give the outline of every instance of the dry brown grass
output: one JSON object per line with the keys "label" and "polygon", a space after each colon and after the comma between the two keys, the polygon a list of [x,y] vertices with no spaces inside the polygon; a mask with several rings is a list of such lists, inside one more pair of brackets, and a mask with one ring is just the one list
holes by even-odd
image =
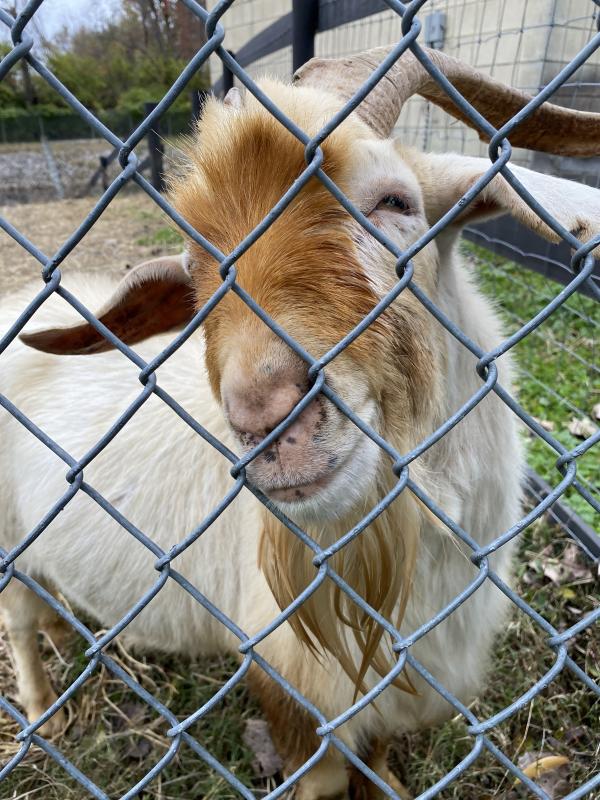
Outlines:
{"label": "dry brown grass", "polygon": [[[169,725],[105,668],[101,667],[92,674],[85,686],[67,706],[68,723],[53,742],[70,761],[111,797],[121,797],[164,755],[171,743],[166,735]],[[119,666],[182,719],[216,692],[237,667],[232,659],[215,659],[205,664],[158,656],[135,656],[117,643],[111,650],[111,656]],[[251,755],[243,745],[242,738],[245,720],[257,712],[242,689],[233,691],[222,706],[193,728],[193,733],[203,745],[247,784],[252,784]],[[37,797],[47,800],[76,800],[88,796],[84,789],[38,747],[32,746],[24,762],[5,779],[0,797],[13,800]],[[205,797],[224,798],[235,796],[225,781],[213,773],[184,743],[175,759],[140,796],[148,800],[168,800]],[[72,641],[59,652],[45,637],[42,642],[47,669],[55,686],[64,688],[78,676],[86,664],[83,641]],[[0,692],[12,703],[18,705],[6,638],[0,628]],[[20,749],[14,738],[20,728],[7,716],[0,714],[0,766],[5,763]]]}
{"label": "dry brown grass", "polygon": [[[154,256],[180,251],[179,239],[170,229],[166,218],[157,206],[142,191],[116,197],[96,223],[60,266],[64,275],[73,270],[107,270],[122,275],[132,266]],[[52,256],[84,219],[93,207],[95,198],[87,197],[46,203],[33,203],[0,207],[0,213],[46,255]],[[8,235],[0,230],[0,292],[12,290],[31,280],[39,279],[41,265]]]}

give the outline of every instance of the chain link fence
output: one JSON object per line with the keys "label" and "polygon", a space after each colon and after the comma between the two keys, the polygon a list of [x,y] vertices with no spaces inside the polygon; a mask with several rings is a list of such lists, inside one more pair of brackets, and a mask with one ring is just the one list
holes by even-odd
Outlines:
{"label": "chain link fence", "polygon": [[[41,264],[40,291],[0,341],[0,370],[3,353],[51,295],[58,295],[139,370],[140,394],[82,458],[67,452],[7,397],[0,394],[0,406],[67,466],[65,492],[33,530],[11,551],[1,550],[0,591],[16,581],[32,591],[88,643],[85,666],[60,696],[33,724],[7,698],[0,698],[0,710],[20,726],[18,752],[0,768],[0,784],[39,747],[81,787],[82,796],[107,799],[111,788],[97,785],[40,732],[40,728],[81,689],[101,665],[168,724],[169,747],[157,763],[121,798],[139,797],[184,747],[193,750],[238,796],[253,798],[252,790],[210,752],[210,742],[199,740],[192,727],[227,697],[254,666],[312,717],[321,745],[302,766],[269,794],[270,799],[283,795],[333,747],[387,796],[398,796],[338,735],[338,729],[372,702],[407,666],[443,698],[467,724],[471,752],[419,797],[441,796],[486,751],[535,797],[550,800],[550,795],[494,742],[494,730],[541,694],[565,670],[594,695],[600,696],[600,686],[570,655],[569,644],[600,620],[600,606],[588,611],[574,625],[560,631],[501,579],[490,566],[490,556],[524,532],[570,489],[598,513],[600,505],[577,475],[578,460],[590,453],[600,438],[598,431],[570,450],[539,423],[498,382],[497,359],[529,337],[585,284],[597,301],[599,293],[590,278],[594,269],[593,249],[600,244],[598,236],[584,245],[526,192],[510,171],[510,136],[524,120],[560,89],[600,46],[600,34],[594,32],[575,57],[519,113],[498,130],[478,114],[441,73],[420,47],[421,13],[427,10],[427,0],[408,3],[385,0],[400,33],[393,51],[339,113],[311,139],[273,103],[223,46],[225,33],[221,20],[234,0],[220,0],[209,14],[193,0],[182,1],[206,23],[207,40],[154,110],[124,141],[89,112],[31,51],[33,43],[26,27],[44,0],[31,0],[16,19],[2,9],[0,22],[10,29],[13,48],[0,64],[0,79],[23,58],[110,146],[118,148],[121,171],[74,232],[53,255],[42,252],[6,219],[0,219],[0,227]],[[322,144],[341,122],[356,108],[397,58],[409,48],[471,123],[489,138],[490,167],[465,196],[471,202],[495,175],[502,174],[530,208],[573,250],[568,286],[543,298],[543,306],[492,351],[486,352],[463,333],[413,280],[413,257],[463,210],[459,204],[404,253],[380,230],[373,233],[396,261],[397,283],[372,312],[340,342],[318,361],[304,349],[238,284],[235,263],[261,237],[312,178],[316,177],[356,221],[370,230],[370,224],[323,170]],[[136,147],[211,55],[218,57],[256,99],[305,147],[306,167],[268,215],[231,253],[223,253],[184,220],[138,171]],[[63,286],[60,266],[126,184],[135,183],[196,243],[217,260],[223,284],[165,350],[148,362],[105,327],[79,299]],[[325,368],[359,336],[403,292],[408,292],[476,358],[481,387],[467,402],[409,453],[400,453],[348,407],[326,381]],[[158,382],[156,371],[201,326],[217,304],[231,292],[309,366],[311,389],[288,416],[242,459],[206,430]],[[246,479],[246,466],[269,447],[319,394],[325,397],[391,459],[397,485],[354,529],[326,550],[272,504]],[[231,463],[232,488],[217,508],[171,551],[165,552],[86,479],[84,472],[127,424],[151,395],[160,400],[188,427]],[[523,518],[484,547],[437,505],[410,472],[413,462],[457,425],[490,393],[495,393],[556,456],[552,488]],[[411,492],[471,553],[474,575],[468,587],[456,587],[455,599],[420,628],[405,636],[387,619],[370,607],[333,567],[333,556],[357,536],[364,536],[367,525],[404,492]],[[244,490],[250,490],[287,529],[314,554],[314,581],[262,630],[251,637],[178,571],[176,561]],[[73,499],[83,493],[156,559],[153,584],[124,616],[99,638],[69,609],[20,568],[18,560]],[[546,673],[492,718],[480,719],[444,686],[443,675],[435,677],[413,655],[412,648],[489,581],[531,619],[554,661]],[[331,582],[390,638],[396,661],[390,673],[334,719],[328,719],[258,652],[259,645],[278,628],[325,582]],[[207,702],[181,721],[110,655],[109,646],[167,585],[175,583],[239,641],[240,666]],[[600,774],[595,774],[565,795],[570,799],[594,796],[600,786]]]}

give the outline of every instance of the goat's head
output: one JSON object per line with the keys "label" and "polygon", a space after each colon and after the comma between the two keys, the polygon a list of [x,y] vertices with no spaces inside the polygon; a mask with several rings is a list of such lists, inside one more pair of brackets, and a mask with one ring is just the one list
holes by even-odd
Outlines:
{"label": "goat's head", "polygon": [[[273,223],[236,262],[237,284],[315,359],[323,356],[370,313],[395,278],[394,258],[356,223],[315,176]],[[232,105],[209,101],[189,152],[194,169],[174,185],[171,199],[186,219],[224,253],[230,253],[267,215],[306,167],[303,145],[254,99]],[[379,449],[322,395],[315,398],[273,445],[247,466],[248,475],[272,500],[313,520],[343,516],[354,504],[362,502],[377,473]],[[294,408],[310,388],[308,364],[285,343],[231,291],[206,319],[207,365],[212,386],[243,449],[254,447]],[[408,296],[374,323],[326,368],[327,382],[353,410],[375,429],[383,428],[387,405],[394,398],[394,426],[414,430],[432,394],[431,375],[435,352],[428,352],[425,312]],[[332,134],[323,145],[325,171],[378,227],[385,230],[403,247],[427,229],[418,181],[390,141],[376,139],[367,125],[357,117]],[[290,88],[268,82],[263,87],[285,113],[312,135],[335,113],[338,98],[313,88]],[[205,304],[222,282],[214,259],[200,246],[189,243],[190,272],[199,306]],[[419,273],[428,290],[434,290],[435,256],[431,249],[420,256]]]}

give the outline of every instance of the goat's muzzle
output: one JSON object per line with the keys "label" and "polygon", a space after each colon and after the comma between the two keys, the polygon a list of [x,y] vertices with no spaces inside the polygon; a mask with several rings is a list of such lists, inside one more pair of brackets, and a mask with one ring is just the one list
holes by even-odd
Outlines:
{"label": "goat's muzzle", "polygon": [[[274,500],[281,502],[298,502],[313,496],[328,485],[340,462],[331,445],[332,436],[343,420],[323,396],[318,395],[270,446],[255,457],[247,467],[247,473],[252,482]],[[282,366],[262,364],[255,370],[228,376],[222,385],[221,393],[226,416],[245,453],[258,446],[294,409],[309,389],[305,365]]]}

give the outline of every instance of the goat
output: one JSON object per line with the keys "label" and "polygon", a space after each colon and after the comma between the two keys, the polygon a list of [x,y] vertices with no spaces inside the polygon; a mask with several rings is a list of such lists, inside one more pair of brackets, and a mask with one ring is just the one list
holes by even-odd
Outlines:
{"label": "goat", "polygon": [[[394,256],[347,213],[316,177],[311,179],[285,211],[237,261],[237,284],[315,358],[323,356],[365,317],[397,281]],[[486,159],[416,152],[389,138],[405,99],[417,92],[471,125],[435,84],[411,53],[407,51],[353,113],[323,143],[323,168],[365,216],[403,251],[439,221],[490,167]],[[445,330],[408,288],[326,368],[327,385],[369,426],[401,453],[409,452],[481,388],[474,355]],[[157,369],[158,382],[205,428],[234,452],[245,454],[290,414],[310,388],[307,364],[232,292],[227,292],[194,334]],[[224,102],[210,98],[189,149],[189,166],[170,183],[170,200],[187,222],[223,253],[229,253],[264,218],[305,167],[304,147],[252,97],[232,90]],[[139,393],[136,368],[59,298],[52,295],[2,356],[1,391],[68,452],[81,458]],[[246,466],[246,481],[325,548],[349,531],[398,483],[387,455],[320,392],[271,446]],[[231,465],[152,393],[108,446],[85,467],[85,480],[166,552],[193,530],[232,489]],[[451,602],[478,574],[468,551],[406,487],[384,511],[331,559],[332,568],[371,606],[408,636]],[[316,577],[312,551],[248,491],[244,489],[201,536],[175,558],[174,567],[251,637],[262,629]],[[328,578],[289,618],[256,646],[256,651],[330,720],[389,673],[397,658],[382,630]],[[520,520],[523,457],[514,414],[492,391],[444,436],[410,464],[411,478],[483,547]],[[155,557],[87,496],[79,491],[45,531],[18,556],[16,566],[107,626],[114,626],[153,583]],[[222,284],[216,258],[190,238],[183,256],[159,259],[137,266],[117,287],[107,275],[64,275],[72,292],[87,306],[107,297],[97,318],[149,362]],[[478,346],[489,352],[503,339],[497,313],[475,286],[455,247],[463,224],[505,212],[553,241],[559,237],[527,207],[503,176],[496,176],[445,230],[414,256],[414,283]],[[459,607],[411,646],[411,654],[464,703],[481,687],[492,642],[506,617],[506,597],[488,580]],[[0,421],[0,544],[10,554],[64,491],[64,463],[6,413]],[[451,709],[415,669],[408,666],[381,695],[335,733],[399,794],[401,789],[387,771],[384,756],[392,733],[438,724]],[[180,587],[170,580],[120,635],[134,646],[196,655],[238,651],[239,640]],[[343,61],[314,59],[298,72],[293,86],[265,78],[260,87],[301,129],[314,136],[389,52],[379,49]],[[15,663],[20,697],[29,719],[35,721],[56,697],[40,662],[35,637],[46,605],[14,577],[0,596]],[[247,677],[263,708],[289,776],[320,748],[314,719],[254,664]],[[511,144],[584,157],[600,153],[598,116],[544,105],[511,133]],[[514,174],[560,223],[586,241],[600,230],[600,192],[574,183],[511,166]],[[492,125],[499,126],[527,103],[527,97],[440,53],[427,54]],[[298,784],[302,800],[345,795],[358,779],[332,745]],[[510,582],[513,541],[488,559],[501,580]],[[1,300],[0,319],[8,327],[28,300],[23,292]],[[510,388],[512,372],[509,354],[498,359],[499,382]],[[51,736],[63,723],[59,709],[41,731]]]}

